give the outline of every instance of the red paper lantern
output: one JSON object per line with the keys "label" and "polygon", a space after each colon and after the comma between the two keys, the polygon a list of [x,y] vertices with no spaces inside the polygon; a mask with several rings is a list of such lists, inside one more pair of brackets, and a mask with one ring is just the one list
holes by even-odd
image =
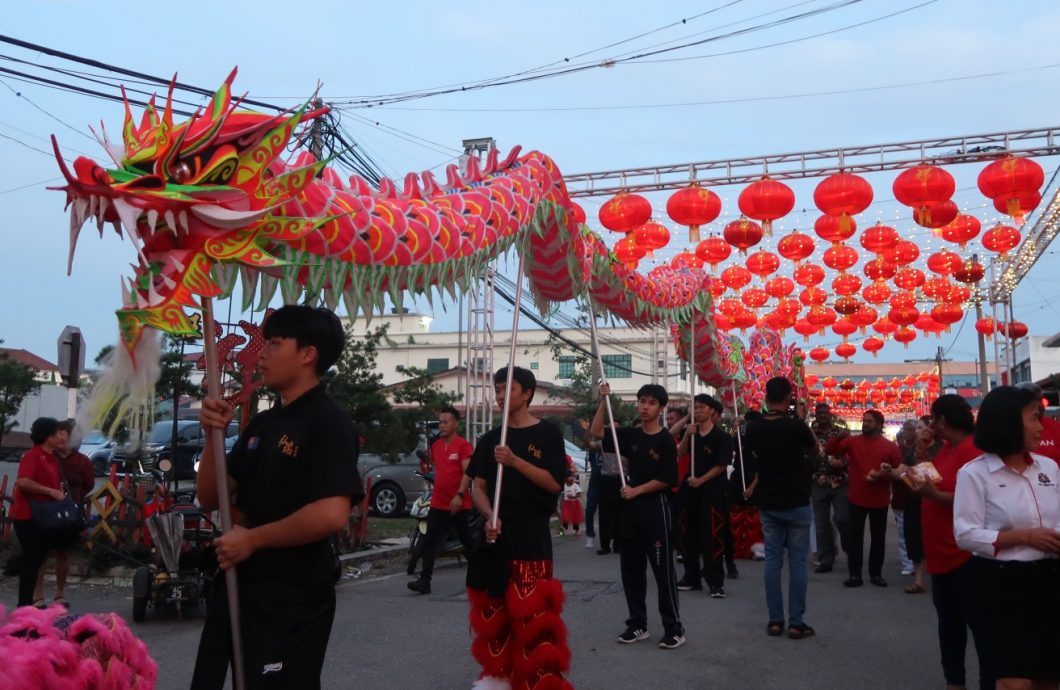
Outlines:
{"label": "red paper lantern", "polygon": [[[826,389],[833,389],[837,387],[837,383],[835,379],[831,377],[827,377],[821,381],[821,386]],[[823,348],[817,348],[820,349],[825,349]]]}
{"label": "red paper lantern", "polygon": [[[1021,214],[1024,216],[1034,210],[1040,203],[1042,199],[1041,193],[1037,191],[1031,191],[1020,195],[1017,199]],[[993,201],[993,206],[998,212],[1007,214],[1007,212],[1010,207],[1010,201],[1000,197]]]}
{"label": "red paper lantern", "polygon": [[789,278],[782,276],[770,280],[766,283],[765,288],[766,292],[771,296],[779,299],[788,296],[794,291],[795,285],[793,281]]}
{"label": "red paper lantern", "polygon": [[672,194],[667,201],[666,210],[668,215],[675,223],[689,227],[688,239],[690,243],[698,243],[700,239],[699,227],[715,220],[720,214],[722,207],[721,201],[718,195],[708,189],[702,188],[696,182],[691,185]]}
{"label": "red paper lantern", "polygon": [[844,271],[856,264],[859,258],[858,253],[855,249],[846,245],[836,244],[828,248],[824,253],[822,259],[824,264],[833,270]]}
{"label": "red paper lantern", "polygon": [[777,245],[777,252],[785,258],[798,264],[802,260],[806,258],[812,254],[815,248],[815,244],[812,238],[808,235],[795,230],[793,232],[780,239]]}
{"label": "red paper lantern", "polygon": [[637,244],[638,244],[646,249],[648,258],[654,258],[653,252],[666,246],[670,240],[670,234],[668,229],[660,223],[653,221],[649,221],[634,230],[634,238]]}
{"label": "red paper lantern", "polygon": [[753,276],[749,270],[741,266],[730,266],[723,270],[720,277],[722,282],[728,287],[735,291],[744,287],[750,283]]}
{"label": "red paper lantern", "polygon": [[768,236],[772,236],[772,222],[786,215],[794,208],[795,196],[791,189],[783,183],[771,179],[767,176],[760,180],[751,184],[740,193],[738,200],[738,205],[742,213],[749,218],[761,221],[764,232]]}
{"label": "red paper lantern", "polygon": [[866,329],[878,320],[878,312],[872,307],[863,304],[850,318],[854,323],[858,325],[861,332],[865,333]]}
{"label": "red paper lantern", "polygon": [[[828,359],[830,355],[830,350],[823,347],[814,347],[809,354],[810,358],[817,362],[822,362]],[[827,388],[834,387],[834,380],[831,380],[832,386],[829,386],[824,383],[830,379],[826,379],[820,383]]]}
{"label": "red paper lantern", "polygon": [[892,337],[898,342],[902,343],[907,348],[909,343],[916,339],[916,332],[907,327],[896,329]]}
{"label": "red paper lantern", "polygon": [[858,311],[862,304],[855,298],[850,296],[843,296],[836,299],[833,308],[837,313],[848,317]]}
{"label": "red paper lantern", "polygon": [[954,279],[960,282],[968,284],[973,284],[978,282],[985,276],[985,269],[981,264],[972,259],[967,259],[952,274]]}
{"label": "red paper lantern", "polygon": [[767,251],[757,251],[749,256],[744,263],[752,273],[763,278],[775,272],[780,268],[781,259],[771,252]]}
{"label": "red paper lantern", "polygon": [[681,268],[698,270],[702,270],[705,262],[695,254],[686,250],[675,255],[671,260],[671,266],[677,268]]}
{"label": "red paper lantern", "polygon": [[884,303],[891,297],[892,291],[886,283],[872,283],[863,290],[862,294],[866,302],[879,305]]}
{"label": "red paper lantern", "polygon": [[805,342],[809,342],[811,336],[817,332],[817,328],[804,319],[797,319],[794,324],[793,327],[796,332],[804,337]]}
{"label": "red paper lantern", "polygon": [[856,385],[853,381],[848,378],[839,383],[839,387],[843,390],[847,391],[851,391],[855,389]]}
{"label": "red paper lantern", "polygon": [[821,181],[817,186],[814,192],[814,201],[818,208],[827,215],[838,217],[840,228],[850,227],[850,217],[859,213],[869,206],[873,198],[873,191],[871,185],[865,180],[857,175],[841,172],[828,177]]}
{"label": "red paper lantern", "polygon": [[571,209],[574,220],[579,226],[586,224],[587,217],[584,208],[577,203],[572,201],[571,204]]}
{"label": "red paper lantern", "polygon": [[728,332],[733,326],[731,319],[728,317],[719,313],[715,312],[714,317],[715,326],[719,331]]}
{"label": "red paper lantern", "polygon": [[939,300],[951,292],[953,285],[944,277],[937,277],[926,280],[922,289],[924,295],[930,299]]}
{"label": "red paper lantern", "polygon": [[599,212],[600,224],[609,230],[628,234],[646,223],[651,219],[652,209],[650,202],[642,196],[622,191],[603,204]]}
{"label": "red paper lantern", "polygon": [[943,227],[953,221],[959,214],[959,210],[956,204],[950,200],[946,200],[928,205],[914,210],[914,222],[923,227],[934,229]]}
{"label": "red paper lantern", "polygon": [[733,318],[733,324],[743,332],[756,325],[757,320],[754,314],[746,310],[743,310]]}
{"label": "red paper lantern", "polygon": [[875,337],[870,337],[863,340],[862,346],[866,351],[871,352],[874,358],[877,357],[877,352],[884,347],[884,342],[882,339]]}
{"label": "red paper lantern", "polygon": [[832,309],[822,306],[816,306],[810,308],[806,316],[807,321],[822,331],[827,327],[835,323],[838,317]]}
{"label": "red paper lantern", "polygon": [[720,280],[712,280],[709,285],[709,291],[714,298],[720,298],[728,289],[726,285]]}
{"label": "red paper lantern", "polygon": [[971,289],[964,285],[951,285],[949,290],[939,295],[939,301],[951,304],[962,304],[968,301],[971,295]]}
{"label": "red paper lantern", "polygon": [[941,275],[950,275],[960,264],[961,259],[959,255],[953,252],[946,250],[942,250],[929,256],[927,262],[927,267],[932,271]]}
{"label": "red paper lantern", "polygon": [[949,326],[963,318],[964,314],[963,310],[959,306],[952,304],[941,304],[934,307],[930,312],[931,318],[947,327],[946,330],[949,331]]}
{"label": "red paper lantern", "polygon": [[963,250],[967,243],[976,237],[979,233],[981,229],[981,225],[978,219],[973,216],[965,214],[961,214],[949,224],[945,226],[941,229],[941,237],[947,241],[959,244]]}
{"label": "red paper lantern", "polygon": [[864,230],[860,237],[860,244],[867,250],[874,253],[880,253],[896,246],[900,238],[898,233],[893,227],[885,226],[878,222],[876,224]]}
{"label": "red paper lantern", "polygon": [[897,265],[879,257],[866,263],[863,267],[864,275],[874,281],[884,281],[895,276],[897,269]]}
{"label": "red paper lantern", "polygon": [[1022,224],[1024,215],[1019,198],[1029,192],[1038,192],[1044,181],[1044,172],[1041,166],[1029,158],[1008,155],[995,161],[982,170],[978,178],[979,189],[987,197],[995,201],[1004,203],[1006,208],[1005,213],[1012,216],[1017,222]]}
{"label": "red paper lantern", "polygon": [[811,286],[804,289],[799,296],[799,300],[804,304],[809,307],[822,305],[826,303],[828,298],[828,293],[819,288]]}
{"label": "red paper lantern", "polygon": [[923,271],[915,268],[905,267],[898,271],[893,280],[896,286],[904,290],[914,290],[920,287],[925,283],[926,277]]}
{"label": "red paper lantern", "polygon": [[716,308],[718,312],[730,318],[735,318],[737,314],[746,311],[741,301],[734,298],[725,298],[718,303]]}
{"label": "red paper lantern", "polygon": [[832,286],[833,292],[838,295],[852,295],[861,289],[862,282],[861,278],[853,274],[849,274],[843,273],[833,279]]}
{"label": "red paper lantern", "polygon": [[847,318],[839,318],[831,327],[831,330],[836,334],[842,336],[844,343],[850,335],[854,334],[857,330],[857,325]]}
{"label": "red paper lantern", "polygon": [[746,254],[747,249],[757,244],[761,241],[763,235],[761,226],[753,221],[746,218],[741,218],[726,225],[723,232],[724,240],[740,250],[741,254]]}
{"label": "red paper lantern", "polygon": [[905,170],[897,176],[892,186],[892,190],[895,197],[899,202],[918,211],[937,203],[950,199],[955,191],[955,180],[949,173],[940,167],[925,164],[921,164],[915,167]]}
{"label": "red paper lantern", "polygon": [[635,269],[639,260],[643,258],[647,252],[645,248],[637,244],[631,235],[627,235],[616,242],[613,249],[615,256],[630,269]]}
{"label": "red paper lantern", "polygon": [[732,249],[730,244],[724,240],[718,237],[709,237],[698,244],[696,248],[696,255],[701,259],[713,267],[728,258],[731,254]]}
{"label": "red paper lantern", "polygon": [[820,266],[813,264],[801,264],[795,268],[792,274],[792,278],[796,283],[805,287],[810,287],[820,284],[825,278],[825,272]]}
{"label": "red paper lantern", "polygon": [[998,331],[1009,338],[1014,340],[1024,337],[1028,334],[1028,327],[1023,322],[1015,321],[1005,323],[1003,322],[998,324]]}
{"label": "red paper lantern", "polygon": [[986,337],[992,337],[996,331],[995,320],[987,316],[976,321],[975,326],[976,331]]}
{"label": "red paper lantern", "polygon": [[852,344],[848,342],[843,342],[836,346],[835,351],[837,355],[845,359],[848,359],[856,353],[856,347]]}
{"label": "red paper lantern", "polygon": [[816,220],[814,225],[815,233],[824,240],[834,243],[839,243],[848,239],[854,235],[856,231],[856,221],[852,218],[847,218],[845,223],[841,223],[837,216],[823,215]]}
{"label": "red paper lantern", "polygon": [[894,308],[915,307],[917,303],[916,295],[911,292],[901,292],[894,295],[889,301],[890,306]]}
{"label": "red paper lantern", "polygon": [[914,324],[921,315],[915,306],[903,306],[893,308],[889,311],[887,316],[889,321],[900,326],[910,326]]}
{"label": "red paper lantern", "polygon": [[872,326],[874,331],[885,336],[893,334],[899,327],[885,317],[877,320]]}
{"label": "red paper lantern", "polygon": [[983,235],[982,242],[986,249],[1000,254],[1000,259],[1003,260],[1007,259],[1007,252],[1018,246],[1021,239],[1020,231],[1013,227],[999,224],[991,228]]}
{"label": "red paper lantern", "polygon": [[920,255],[920,251],[916,243],[908,240],[900,240],[895,246],[880,253],[879,256],[898,266],[906,266],[916,261]]}
{"label": "red paper lantern", "polygon": [[759,288],[752,287],[744,289],[740,297],[741,301],[748,307],[754,309],[761,307],[768,302],[769,296],[765,291]]}

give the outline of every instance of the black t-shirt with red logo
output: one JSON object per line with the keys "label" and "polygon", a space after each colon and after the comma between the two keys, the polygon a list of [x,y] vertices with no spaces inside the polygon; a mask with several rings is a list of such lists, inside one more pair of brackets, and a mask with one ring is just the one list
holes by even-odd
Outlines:
{"label": "black t-shirt with red logo", "polygon": [[[336,496],[349,496],[355,504],[364,497],[364,489],[357,468],[359,441],[351,419],[326,393],[320,384],[285,406],[278,405],[256,416],[242,433],[229,455],[229,474],[238,482],[235,504],[244,516],[244,525],[250,528],[277,521],[318,500]],[[327,538],[306,545],[260,550],[239,566],[240,577],[262,579],[278,577],[306,581],[332,578],[334,564]]]}
{"label": "black t-shirt with red logo", "polygon": [[[546,421],[539,421],[535,424],[522,428],[507,428],[507,445],[516,456],[549,472],[560,486],[564,485],[568,470],[562,433],[558,427]],[[501,495],[500,520],[518,519],[534,515],[547,518],[556,512],[557,496],[539,487],[517,470],[508,468],[504,471]],[[497,427],[482,435],[477,443],[466,473],[470,478],[484,478],[488,497],[493,499],[498,464],[494,456],[494,450],[500,443],[501,428]]]}
{"label": "black t-shirt with red logo", "polygon": [[[672,436],[665,428],[654,434],[646,434],[641,427],[626,427],[617,429],[617,434],[621,455],[629,459],[628,474],[628,485],[637,486],[653,480],[659,480],[670,486],[676,485],[678,481],[677,460],[677,446]],[[614,452],[613,436],[609,433],[603,437],[603,452]]]}

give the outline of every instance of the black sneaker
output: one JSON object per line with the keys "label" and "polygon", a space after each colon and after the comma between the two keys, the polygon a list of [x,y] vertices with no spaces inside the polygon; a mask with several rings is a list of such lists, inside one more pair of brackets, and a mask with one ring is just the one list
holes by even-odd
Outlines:
{"label": "black sneaker", "polygon": [[680,633],[666,634],[657,646],[663,649],[675,649],[685,644],[686,640],[684,634]]}
{"label": "black sneaker", "polygon": [[698,583],[694,583],[689,580],[683,578],[677,582],[676,587],[678,591],[701,591],[703,588],[702,584]]}
{"label": "black sneaker", "polygon": [[881,576],[870,576],[870,582],[874,585],[881,587],[887,587],[888,585],[887,581]]}
{"label": "black sneaker", "polygon": [[728,561],[726,565],[727,575],[727,579],[739,579],[739,572],[735,561]]}
{"label": "black sneaker", "polygon": [[636,628],[629,626],[617,639],[618,642],[624,644],[632,644],[649,638],[649,634],[647,630],[643,628]]}
{"label": "black sneaker", "polygon": [[859,587],[863,586],[863,582],[862,578],[858,577],[851,577],[844,581],[843,584],[844,587],[851,588]]}
{"label": "black sneaker", "polygon": [[828,573],[833,570],[833,566],[829,564],[821,564],[816,567],[815,572],[819,574]]}
{"label": "black sneaker", "polygon": [[607,548],[602,548],[596,551],[597,556],[598,555],[607,555],[611,553],[611,549]]}
{"label": "black sneaker", "polygon": [[430,580],[421,577],[420,579],[407,583],[408,589],[419,594],[431,594],[431,589]]}
{"label": "black sneaker", "polygon": [[717,599],[722,599],[726,597],[725,591],[723,587],[710,588],[709,597]]}

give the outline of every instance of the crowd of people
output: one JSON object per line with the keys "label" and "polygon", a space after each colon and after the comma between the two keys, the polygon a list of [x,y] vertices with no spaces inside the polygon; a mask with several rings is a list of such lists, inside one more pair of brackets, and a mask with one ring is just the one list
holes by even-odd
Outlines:
{"label": "crowd of people", "polygon": [[[937,614],[939,658],[946,687],[967,687],[965,656],[969,635],[978,658],[979,688],[1057,688],[1060,605],[1060,423],[1044,418],[1040,392],[1030,387],[998,386],[983,399],[977,417],[963,397],[946,394],[932,401],[929,413],[904,425],[891,442],[882,413],[866,409],[856,435],[822,402],[815,406],[811,423],[788,378],[766,381],[764,406],[724,425],[722,404],[710,395],[696,394],[688,411],[671,405],[664,387],[648,384],[637,391],[636,418],[630,426],[610,426],[606,415],[607,383],[599,388],[601,403],[593,419],[580,422],[590,475],[584,489],[566,453],[561,429],[531,413],[537,382],[531,370],[506,366],[494,375],[497,406],[507,411],[506,423],[471,443],[459,436],[460,412],[450,407],[438,411],[439,435],[428,449],[435,478],[419,575],[407,587],[418,594],[430,593],[436,549],[452,529],[465,547],[473,658],[483,667],[478,688],[566,688],[571,656],[563,620],[563,584],[553,576],[553,519],[558,516],[565,534],[585,532],[585,545],[603,557],[615,552],[628,611],[615,641],[631,645],[650,639],[646,573],[655,579],[662,630],[657,647],[671,651],[687,643],[679,596],[726,597],[725,580],[738,577],[733,515],[751,516],[761,531],[767,635],[806,639],[817,633],[807,621],[809,569],[824,576],[846,560],[845,588],[863,586],[866,522],[869,534],[867,573],[870,584],[883,588],[889,512],[897,521],[901,573],[911,577],[906,594],[930,593]],[[342,527],[364,490],[356,468],[358,440],[348,416],[328,397],[320,378],[340,355],[345,335],[333,313],[308,307],[283,307],[266,324],[260,371],[280,398],[276,407],[254,418],[228,455],[228,490],[239,517],[234,527],[215,541],[219,568],[225,572],[237,567],[247,688],[317,687],[335,613],[335,558],[329,537]],[[83,498],[93,483],[90,465],[71,442],[72,425],[41,418],[32,427],[33,446],[20,465],[11,514],[22,553],[18,605],[46,607],[40,576],[47,553],[56,552],[58,580],[54,603],[65,605],[66,550],[77,540],[76,532],[47,533],[34,518],[33,503]],[[227,589],[213,587],[192,682],[194,689],[221,688],[233,656]],[[216,481],[217,453],[208,434],[197,481],[198,501],[208,511],[224,498]],[[227,428],[233,414],[229,404],[205,400],[200,421],[207,430]]]}

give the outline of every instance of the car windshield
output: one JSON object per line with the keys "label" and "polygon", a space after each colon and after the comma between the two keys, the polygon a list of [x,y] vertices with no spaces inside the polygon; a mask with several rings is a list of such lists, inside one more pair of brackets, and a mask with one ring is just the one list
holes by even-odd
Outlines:
{"label": "car windshield", "polygon": [[86,445],[101,445],[107,442],[107,439],[105,435],[99,431],[89,431],[83,438],[81,442]]}
{"label": "car windshield", "polygon": [[[152,431],[148,442],[154,444],[163,444],[171,441],[173,432],[173,421],[164,421],[156,423]],[[178,435],[186,437],[194,432],[194,425],[185,424],[178,424]]]}

